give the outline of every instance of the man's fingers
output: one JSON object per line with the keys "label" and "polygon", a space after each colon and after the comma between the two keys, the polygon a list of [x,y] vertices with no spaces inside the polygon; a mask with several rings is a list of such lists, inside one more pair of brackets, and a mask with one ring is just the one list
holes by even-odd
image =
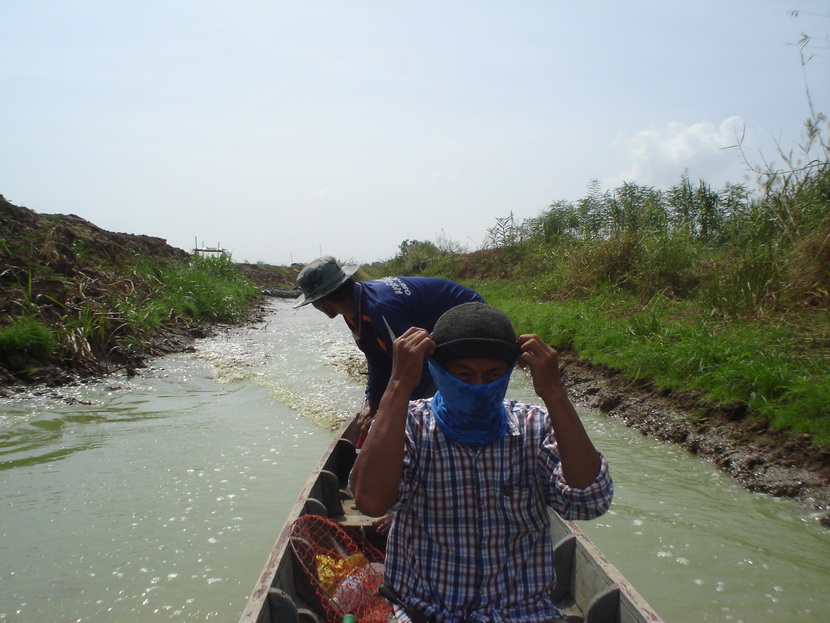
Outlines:
{"label": "man's fingers", "polygon": [[413,353],[421,354],[426,357],[433,352],[435,347],[434,343],[428,332],[423,329],[411,327],[395,341],[398,348],[401,348]]}

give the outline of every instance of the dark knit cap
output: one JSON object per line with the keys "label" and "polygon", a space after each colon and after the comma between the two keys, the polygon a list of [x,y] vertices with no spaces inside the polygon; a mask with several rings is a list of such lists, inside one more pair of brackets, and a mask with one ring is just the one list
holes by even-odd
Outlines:
{"label": "dark knit cap", "polygon": [[457,359],[482,357],[503,359],[512,363],[519,354],[516,333],[507,315],[499,309],[480,302],[469,302],[457,306],[447,311],[437,320],[431,335],[437,346],[432,358],[440,364]]}

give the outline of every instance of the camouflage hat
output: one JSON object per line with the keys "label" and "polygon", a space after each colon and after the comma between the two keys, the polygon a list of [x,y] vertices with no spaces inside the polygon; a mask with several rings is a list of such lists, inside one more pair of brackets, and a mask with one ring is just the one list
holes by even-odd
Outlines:
{"label": "camouflage hat", "polygon": [[359,265],[354,264],[341,266],[332,256],[325,256],[315,260],[304,267],[297,277],[297,284],[303,292],[292,307],[297,308],[306,305],[322,298],[333,292],[358,270]]}

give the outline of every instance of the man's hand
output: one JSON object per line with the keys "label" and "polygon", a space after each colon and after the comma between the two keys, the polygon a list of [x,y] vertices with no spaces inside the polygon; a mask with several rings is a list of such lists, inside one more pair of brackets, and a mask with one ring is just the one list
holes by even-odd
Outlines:
{"label": "man's hand", "polygon": [[519,365],[530,369],[535,391],[544,401],[548,411],[548,415],[558,443],[564,477],[569,485],[579,488],[588,487],[593,481],[601,468],[601,460],[563,386],[559,369],[559,353],[535,334],[526,334],[519,337],[518,343],[522,352],[519,359]]}
{"label": "man's hand", "polygon": [[378,404],[377,401],[367,399],[361,412],[357,414],[357,424],[360,431],[363,435],[367,434],[373,420],[377,411]]}
{"label": "man's hand", "polygon": [[390,384],[395,383],[399,384],[401,388],[408,388],[409,392],[413,391],[420,382],[425,358],[433,353],[435,349],[435,344],[427,331],[421,328],[411,327],[393,342],[393,364],[390,379]]}
{"label": "man's hand", "polygon": [[519,366],[530,370],[533,381],[535,391],[544,400],[555,395],[560,395],[564,393],[559,367],[559,353],[535,334],[523,334],[517,340],[522,353],[519,358]]}

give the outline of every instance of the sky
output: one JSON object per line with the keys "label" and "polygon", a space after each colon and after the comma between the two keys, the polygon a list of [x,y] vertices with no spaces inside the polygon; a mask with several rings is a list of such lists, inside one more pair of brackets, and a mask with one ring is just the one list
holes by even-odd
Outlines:
{"label": "sky", "polygon": [[[624,2],[537,0],[261,0],[0,0],[0,192],[8,201],[44,214],[75,214],[106,230],[155,236],[190,252],[195,245],[223,246],[239,261],[275,264],[306,263],[323,254],[362,264],[391,259],[405,240],[427,240],[471,251],[482,247],[498,218],[534,218],[555,202],[584,198],[593,179],[608,191],[628,182],[664,189],[678,183],[684,173],[717,189],[728,183],[756,184],[751,168],[801,144],[804,124],[812,110],[830,115],[830,3],[826,0],[631,0]],[[803,62],[798,42],[805,33],[814,39]]]}

